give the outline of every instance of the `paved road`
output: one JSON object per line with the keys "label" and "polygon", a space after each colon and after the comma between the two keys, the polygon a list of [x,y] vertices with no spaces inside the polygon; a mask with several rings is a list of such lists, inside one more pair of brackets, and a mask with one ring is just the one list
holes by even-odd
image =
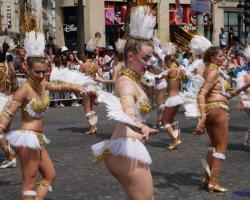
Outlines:
{"label": "paved road", "polygon": [[[235,101],[229,106],[232,108],[230,114],[230,135],[226,161],[224,163],[220,178],[221,184],[226,186],[230,189],[230,193],[221,194],[210,193],[202,189],[200,185],[201,176],[203,172],[201,165],[201,159],[208,145],[208,140],[207,135],[197,136],[190,135],[195,126],[195,120],[189,120],[184,118],[182,112],[179,112],[177,118],[180,120],[182,129],[182,144],[180,149],[175,151],[169,151],[165,149],[170,141],[165,132],[161,132],[156,136],[152,137],[146,144],[153,160],[151,167],[154,183],[155,200],[164,200],[168,199],[173,200],[208,200],[216,199],[220,200],[239,199],[250,199],[250,151],[246,151],[242,144],[244,133],[249,125],[249,119],[245,114],[235,110]],[[104,139],[109,138],[115,125],[114,121],[107,121],[104,113],[104,108],[101,106],[96,109],[99,116],[99,133],[95,136],[90,136],[83,134],[86,130],[87,124],[82,112],[82,107],[49,108],[47,112],[46,117],[45,133],[52,143],[47,148],[51,156],[57,171],[57,178],[53,187],[53,192],[49,194],[47,199],[52,200],[125,200],[126,198],[123,191],[114,178],[110,175],[104,166],[97,167],[93,165],[90,150],[91,145]],[[22,180],[19,162],[17,168],[0,170],[0,200],[17,200],[20,191]],[[18,113],[13,124],[13,128],[17,128],[21,120]],[[156,116],[153,112],[148,120],[153,122]],[[5,158],[0,153],[0,161]],[[242,193],[234,194],[238,191]]]}

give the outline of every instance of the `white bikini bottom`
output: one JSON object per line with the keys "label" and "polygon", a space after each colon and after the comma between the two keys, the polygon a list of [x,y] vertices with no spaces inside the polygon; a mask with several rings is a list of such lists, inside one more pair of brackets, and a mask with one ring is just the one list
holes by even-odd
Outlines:
{"label": "white bikini bottom", "polygon": [[48,144],[49,142],[49,141],[45,135],[39,132],[32,131],[28,130],[13,130],[15,131],[11,131],[5,134],[5,138],[11,146],[16,147],[25,147],[33,149],[40,149],[45,143]]}
{"label": "white bikini bottom", "polygon": [[184,103],[184,99],[182,95],[180,93],[179,95],[168,97],[165,102],[165,107],[173,107],[178,105],[182,105]]}
{"label": "white bikini bottom", "polygon": [[105,156],[109,154],[118,155],[128,157],[132,159],[135,159],[143,163],[150,165],[152,162],[151,158],[146,148],[143,143],[139,140],[134,138],[120,138],[116,139],[106,140],[90,146],[96,161],[99,162],[105,159]]}

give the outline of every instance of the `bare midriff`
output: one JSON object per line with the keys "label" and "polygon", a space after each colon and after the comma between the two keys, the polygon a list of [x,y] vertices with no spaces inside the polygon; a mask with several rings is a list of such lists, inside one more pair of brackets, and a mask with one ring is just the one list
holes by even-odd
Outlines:
{"label": "bare midriff", "polygon": [[126,138],[134,138],[140,140],[142,140],[142,135],[140,133],[136,132],[129,127],[121,123],[117,123],[116,127],[112,135],[111,139]]}
{"label": "bare midriff", "polygon": [[43,132],[44,118],[37,119],[29,116],[25,111],[22,111],[22,119],[23,119],[21,124],[21,128],[19,129],[24,130],[26,130],[38,132],[42,133]]}

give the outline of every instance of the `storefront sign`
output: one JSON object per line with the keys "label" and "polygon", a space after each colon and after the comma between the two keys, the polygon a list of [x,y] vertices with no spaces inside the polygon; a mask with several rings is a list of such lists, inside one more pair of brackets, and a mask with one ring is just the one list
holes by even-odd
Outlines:
{"label": "storefront sign", "polygon": [[73,24],[69,25],[67,24],[65,24],[63,25],[64,31],[68,33],[69,32],[73,32],[77,31],[77,27]]}
{"label": "storefront sign", "polygon": [[[179,4],[177,8],[176,5],[177,4],[170,4],[170,5],[169,13],[170,25],[180,25],[186,27],[190,27],[188,28],[192,30],[195,28],[197,21],[196,23],[197,12],[192,10],[191,9],[189,5],[183,4]],[[209,19],[209,14],[205,13],[203,13],[204,17],[204,25],[208,25]]]}
{"label": "storefront sign", "polygon": [[63,27],[65,42],[65,46],[69,48],[67,49],[72,49],[75,44],[77,44],[77,8],[76,6],[74,7],[64,7],[63,10]]}
{"label": "storefront sign", "polygon": [[126,4],[124,3],[107,2],[106,4],[105,2],[105,24],[108,25],[113,25],[118,24],[123,25],[125,22],[125,17],[127,9]]}
{"label": "storefront sign", "polygon": [[211,9],[211,5],[209,0],[191,0],[191,9],[194,11],[202,13],[210,13]]}
{"label": "storefront sign", "polygon": [[11,20],[11,7],[9,6],[7,6],[6,12],[7,24],[7,28],[10,29],[11,29],[12,25]]}

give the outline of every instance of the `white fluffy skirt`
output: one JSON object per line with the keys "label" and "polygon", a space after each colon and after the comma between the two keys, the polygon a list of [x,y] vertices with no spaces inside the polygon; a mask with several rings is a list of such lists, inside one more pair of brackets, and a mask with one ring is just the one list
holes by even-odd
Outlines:
{"label": "white fluffy skirt", "polygon": [[191,102],[187,103],[184,103],[183,106],[185,111],[184,113],[186,117],[193,117],[195,118],[200,116],[200,115],[197,103],[195,102]]}
{"label": "white fluffy skirt", "polygon": [[161,82],[157,84],[155,88],[157,89],[155,90],[159,90],[167,88],[167,82],[164,80],[162,81]]}
{"label": "white fluffy skirt", "polygon": [[135,159],[143,163],[150,165],[152,162],[151,158],[146,148],[142,142],[136,139],[128,138],[117,138],[119,139],[106,140],[98,143],[91,146],[91,149],[95,157],[97,157],[102,156],[105,150],[111,151],[109,152],[114,155],[118,155],[128,157],[132,159]]}
{"label": "white fluffy skirt", "polygon": [[165,107],[172,107],[183,104],[184,102],[183,96],[180,94],[179,95],[168,97],[165,102]]}
{"label": "white fluffy skirt", "polygon": [[[25,147],[33,149],[40,149],[41,145],[40,144],[41,140],[40,142],[37,135],[34,131],[24,130],[15,130],[7,133],[6,132],[5,138],[11,146],[16,147]],[[49,141],[44,134],[40,134],[42,135],[42,142],[46,143],[47,145],[49,142]]]}

